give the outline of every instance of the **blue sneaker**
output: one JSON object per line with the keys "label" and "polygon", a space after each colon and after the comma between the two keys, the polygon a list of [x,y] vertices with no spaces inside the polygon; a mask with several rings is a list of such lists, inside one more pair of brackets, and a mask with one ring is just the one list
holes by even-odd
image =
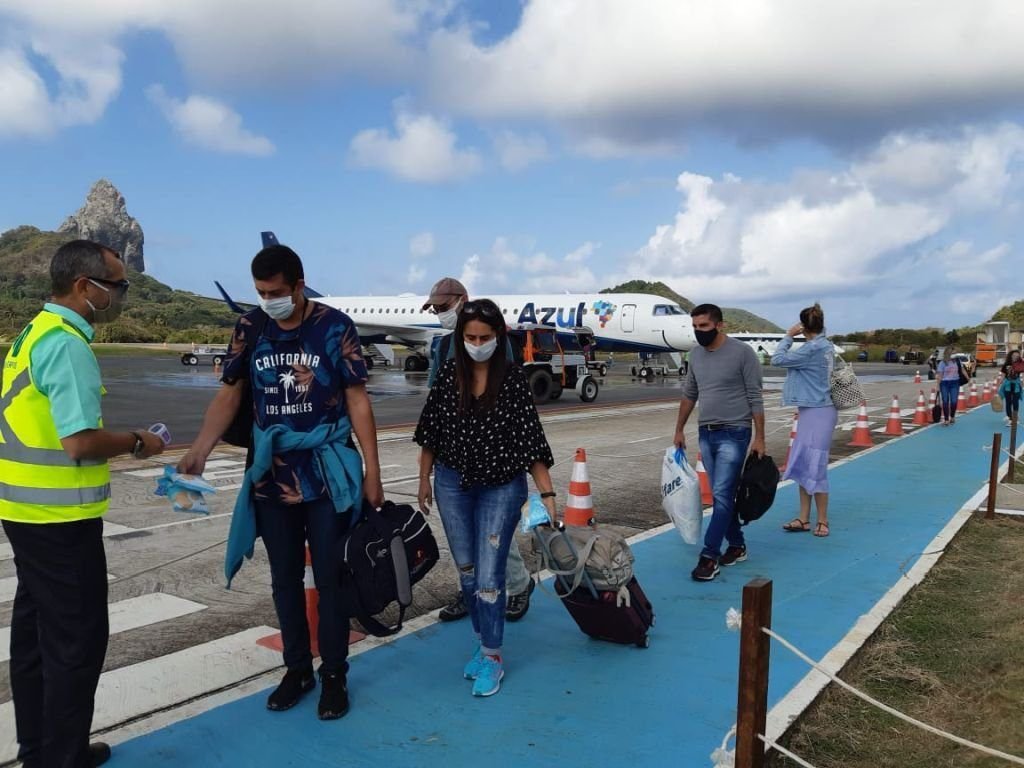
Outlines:
{"label": "blue sneaker", "polygon": [[481,661],[480,666],[473,686],[472,695],[482,697],[491,696],[499,691],[504,674],[501,660],[494,657],[484,656]]}
{"label": "blue sneaker", "polygon": [[475,652],[464,668],[464,678],[468,680],[474,680],[478,678],[483,661],[483,656],[481,650],[481,646],[477,645]]}

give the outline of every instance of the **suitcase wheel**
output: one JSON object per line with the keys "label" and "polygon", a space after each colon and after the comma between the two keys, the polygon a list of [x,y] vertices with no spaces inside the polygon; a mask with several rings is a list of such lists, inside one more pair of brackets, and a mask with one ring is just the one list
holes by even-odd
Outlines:
{"label": "suitcase wheel", "polygon": [[649,648],[650,644],[650,639],[648,635],[644,635],[642,639],[636,643],[636,646],[644,649]]}

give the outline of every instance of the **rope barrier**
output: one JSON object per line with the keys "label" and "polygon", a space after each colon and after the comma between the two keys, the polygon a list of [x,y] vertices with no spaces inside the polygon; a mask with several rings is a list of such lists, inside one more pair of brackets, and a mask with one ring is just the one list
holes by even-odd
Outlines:
{"label": "rope barrier", "polygon": [[778,743],[769,739],[762,734],[758,734],[758,738],[769,747],[775,750],[804,768],[817,768]]}
{"label": "rope barrier", "polygon": [[1024,758],[1009,754],[971,741],[947,732],[909,716],[883,703],[854,687],[823,668],[816,662],[771,629],[762,627],[761,631],[770,637],[814,669],[845,690],[866,702],[903,721],[962,746],[968,747],[988,755],[999,758],[1011,763],[1024,766]]}

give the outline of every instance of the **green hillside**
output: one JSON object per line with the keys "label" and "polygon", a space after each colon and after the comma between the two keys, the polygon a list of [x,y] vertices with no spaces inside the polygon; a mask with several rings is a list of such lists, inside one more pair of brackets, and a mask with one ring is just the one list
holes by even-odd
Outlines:
{"label": "green hillside", "polygon": [[1024,300],[1019,300],[1010,305],[1000,308],[991,318],[992,321],[1008,321],[1012,330],[1024,329]]}
{"label": "green hillside", "polygon": [[[689,311],[695,306],[693,302],[677,293],[668,286],[662,282],[651,282],[640,280],[633,280],[621,284],[613,288],[604,289],[601,293],[638,293],[658,295],[679,304],[684,310]],[[727,307],[723,307],[723,315],[730,331],[772,332],[779,333],[785,330],[768,320],[742,309]]]}
{"label": "green hillside", "polygon": [[[227,342],[237,316],[221,302],[187,292],[175,290],[144,274],[129,270],[128,276],[132,284],[122,317],[114,323],[97,327],[97,342]],[[57,248],[69,239],[67,235],[42,231],[30,226],[21,226],[0,235],[0,339],[11,338],[37,313],[50,294],[48,272],[50,259]]]}

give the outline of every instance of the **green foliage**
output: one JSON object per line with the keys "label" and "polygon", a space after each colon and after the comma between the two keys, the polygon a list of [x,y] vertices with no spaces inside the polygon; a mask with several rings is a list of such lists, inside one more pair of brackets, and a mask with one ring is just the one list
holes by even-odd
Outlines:
{"label": "green foliage", "polygon": [[[651,282],[640,280],[631,280],[614,287],[602,290],[601,293],[640,293],[660,296],[675,302],[688,312],[695,306],[694,302],[679,294],[662,282]],[[764,318],[738,308],[722,307],[724,318],[730,331],[770,332],[781,333],[784,329]]]}
{"label": "green foliage", "polygon": [[[114,323],[97,327],[97,342],[176,342],[225,343],[238,317],[220,301],[201,297],[191,293],[175,290],[147,275],[130,270],[128,276],[132,284],[122,317]],[[66,235],[42,231],[23,225],[0,235],[0,338],[12,338],[35,315],[50,296],[49,263],[55,250],[70,238]]]}
{"label": "green foliage", "polygon": [[1016,330],[1024,328],[1024,300],[1019,300],[1010,305],[1000,308],[991,318],[992,321],[1008,321],[1012,330]]}

